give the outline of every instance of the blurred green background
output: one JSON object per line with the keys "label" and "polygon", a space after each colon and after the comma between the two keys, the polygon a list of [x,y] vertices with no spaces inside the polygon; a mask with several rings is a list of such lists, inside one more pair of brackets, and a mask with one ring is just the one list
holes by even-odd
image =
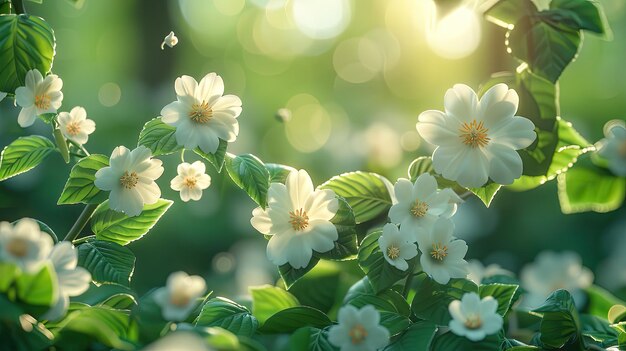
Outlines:
{"label": "blurred green background", "polygon": [[[432,0],[108,0],[87,0],[80,10],[62,0],[47,0],[42,4],[26,2],[28,12],[45,18],[56,31],[57,53],[53,71],[64,80],[63,112],[79,104],[98,125],[86,146],[90,152],[109,155],[116,145],[134,147],[143,124],[160,113],[161,108],[175,99],[174,80],[185,73],[199,79],[211,71],[223,76],[227,93],[239,95],[243,101],[239,139],[228,147],[231,153],[253,153],[263,160],[307,169],[317,185],[336,174],[360,169],[379,172],[393,181],[406,175],[407,166],[415,157],[430,154],[432,147],[421,140],[414,127],[419,113],[427,109],[442,109],[445,90],[457,82],[477,87],[494,72],[514,69],[517,63],[506,53],[504,41],[505,30],[483,20],[472,4],[437,15]],[[265,241],[248,223],[255,204],[224,175],[207,166],[213,182],[199,202],[183,203],[169,185],[180,156],[163,157],[166,173],[158,180],[165,198],[178,200],[147,237],[130,245],[138,260],[132,286],[140,292],[163,285],[169,272],[181,270],[204,276],[217,293],[244,294],[249,285],[275,282],[277,271],[265,258]],[[477,258],[516,271],[542,250],[574,250],[582,256],[585,265],[593,269],[600,284],[613,289],[626,285],[626,209],[604,214],[561,215],[555,181],[523,194],[502,190],[488,210],[474,198],[462,205],[456,217],[458,236],[469,242],[468,258]],[[626,3],[622,0],[602,0],[615,37],[611,42],[586,34],[578,59],[567,68],[560,81],[561,114],[592,142],[601,138],[605,121],[626,116]],[[0,184],[0,220],[12,221],[27,216],[43,221],[64,237],[83,207],[55,205],[70,169],[57,154],[35,170]],[[41,122],[23,131],[16,122],[18,111],[9,100],[0,103],[0,144],[2,148],[18,136],[30,134],[49,135],[49,126]],[[181,41],[173,48],[159,49],[162,40],[172,29]],[[291,121],[281,122],[275,116],[280,107],[291,111]]]}

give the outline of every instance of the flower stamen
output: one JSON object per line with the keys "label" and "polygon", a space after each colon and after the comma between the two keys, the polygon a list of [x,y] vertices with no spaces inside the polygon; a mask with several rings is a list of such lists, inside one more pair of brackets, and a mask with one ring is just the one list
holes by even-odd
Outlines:
{"label": "flower stamen", "polygon": [[482,322],[479,315],[471,315],[466,318],[466,320],[464,324],[466,328],[474,330],[479,328],[482,326]]}
{"label": "flower stamen", "polygon": [[478,122],[476,120],[472,120],[470,123],[464,122],[459,130],[460,134],[459,136],[464,144],[469,146],[473,148],[486,146],[491,140],[487,135],[488,129],[484,127],[484,121]]}
{"label": "flower stamen", "polygon": [[352,344],[356,345],[360,344],[367,338],[368,334],[366,329],[360,324],[355,324],[349,332],[349,335],[351,339]]}
{"label": "flower stamen", "polygon": [[206,101],[199,104],[197,103],[193,104],[190,113],[189,111],[189,116],[192,121],[196,123],[201,123],[199,124],[207,123],[213,116],[213,112]]}
{"label": "flower stamen", "polygon": [[440,243],[434,243],[432,246],[433,250],[430,253],[433,258],[437,260],[442,261],[448,254],[447,250],[448,250],[447,246]]}
{"label": "flower stamen", "polygon": [[75,136],[79,133],[81,129],[79,123],[77,122],[70,122],[66,127],[67,134],[71,136]]}
{"label": "flower stamen", "polygon": [[398,258],[400,254],[400,249],[396,246],[392,246],[394,245],[387,247],[387,255],[390,259],[394,260]]}
{"label": "flower stamen", "polygon": [[416,200],[410,210],[411,214],[415,217],[421,218],[421,217],[425,216],[429,209],[428,203],[417,200]]}
{"label": "flower stamen", "polygon": [[190,176],[186,176],[188,177],[185,177],[183,182],[184,186],[190,189],[195,187],[197,183],[197,181],[196,177]]}
{"label": "flower stamen", "polygon": [[309,218],[306,212],[302,209],[297,209],[299,210],[289,212],[290,219],[289,223],[291,224],[293,229],[297,231],[301,231],[308,227],[309,223]]}
{"label": "flower stamen", "polygon": [[181,289],[180,289],[173,291],[170,295],[170,303],[175,306],[180,307],[184,307],[188,305],[191,299],[191,298],[187,292]]}
{"label": "flower stamen", "polygon": [[15,257],[17,257],[22,258],[26,256],[28,252],[28,245],[26,241],[22,239],[17,238],[12,240],[7,244],[7,251],[13,255]]}
{"label": "flower stamen", "polygon": [[131,172],[129,175],[128,171],[125,171],[123,175],[120,178],[120,183],[123,187],[127,189],[131,189],[133,188],[137,185],[139,178],[136,172]]}
{"label": "flower stamen", "polygon": [[35,98],[35,105],[38,109],[43,110],[47,109],[51,106],[51,101],[50,97],[46,94],[41,94],[43,95],[36,95]]}

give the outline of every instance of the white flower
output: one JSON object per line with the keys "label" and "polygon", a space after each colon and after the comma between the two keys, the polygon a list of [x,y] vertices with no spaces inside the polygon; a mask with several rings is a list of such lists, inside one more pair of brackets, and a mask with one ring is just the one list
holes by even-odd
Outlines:
{"label": "white flower", "polygon": [[56,113],[58,108],[60,108],[63,98],[63,94],[61,91],[63,84],[62,80],[57,75],[51,74],[44,78],[38,70],[34,69],[27,72],[25,79],[25,86],[17,88],[15,92],[16,102],[22,109],[18,117],[18,122],[21,127],[27,127],[33,124],[38,115],[49,113]]}
{"label": "white flower", "polygon": [[496,275],[504,275],[513,276],[513,273],[500,267],[498,264],[491,264],[485,267],[478,259],[468,260],[468,272],[467,279],[472,281],[478,285],[481,284],[482,280]]}
{"label": "white flower", "polygon": [[359,309],[351,305],[346,305],[339,310],[338,315],[338,324],[331,327],[328,332],[328,341],[333,345],[340,348],[340,351],[373,351],[381,349],[389,343],[390,333],[385,327],[380,325],[380,313],[371,305],[367,305]]}
{"label": "white flower", "polygon": [[144,348],[143,351],[213,351],[214,349],[209,347],[204,339],[196,333],[192,331],[177,331],[181,329],[179,327],[176,332],[167,334],[166,336],[155,341]]}
{"label": "white flower", "polygon": [[91,282],[91,275],[86,269],[77,266],[78,259],[76,250],[71,243],[63,241],[55,245],[50,254],[49,258],[53,265],[55,270],[58,282],[58,296],[57,300],[51,308],[41,318],[51,320],[57,320],[66,314],[69,306],[69,297],[81,295],[88,289]]}
{"label": "white flower", "polygon": [[616,124],[608,129],[605,134],[606,138],[599,142],[598,154],[608,160],[608,168],[616,175],[622,177],[626,177],[626,127],[623,122],[620,124]]}
{"label": "white flower", "polygon": [[189,276],[186,272],[179,271],[170,274],[167,280],[166,287],[159,288],[154,294],[154,299],[157,304],[161,306],[163,319],[170,321],[182,321],[186,319],[192,311],[198,304],[197,299],[205,293],[206,289],[206,284],[204,279],[199,276]]}
{"label": "white flower", "polygon": [[481,300],[478,294],[471,292],[463,295],[461,300],[455,300],[450,303],[448,308],[452,318],[449,324],[451,332],[459,336],[463,336],[472,341],[479,341],[483,339],[487,336],[498,332],[503,327],[503,318],[497,312],[498,302],[493,297],[489,296],[485,297]]}
{"label": "white flower", "polygon": [[241,112],[241,100],[235,95],[223,95],[224,87],[222,78],[214,73],[209,73],[198,83],[194,78],[185,75],[176,79],[175,88],[177,100],[164,107],[161,112],[163,123],[176,127],[175,136],[178,144],[183,146],[187,149],[199,148],[206,153],[214,153],[219,145],[219,139],[229,142],[235,141],[239,131],[239,125],[237,119]]}
{"label": "white flower", "polygon": [[172,30],[164,39],[161,45],[161,49],[164,50],[164,46],[166,45],[171,48],[178,44],[178,39]]}
{"label": "white flower", "polygon": [[151,151],[144,146],[140,146],[130,152],[125,146],[118,146],[113,151],[110,160],[110,166],[102,168],[96,172],[95,184],[100,190],[110,191],[109,200],[109,208],[119,212],[123,212],[128,216],[137,216],[142,212],[144,204],[153,204],[157,202],[161,194],[160,188],[155,182],[162,174],[164,170],[160,160],[151,158]]}
{"label": "white flower", "polygon": [[41,231],[39,225],[35,220],[28,218],[23,218],[14,225],[8,222],[0,222],[0,262],[7,262],[14,263],[24,271],[30,273],[37,272],[47,258],[53,246],[53,239],[46,233]]}
{"label": "white flower", "polygon": [[88,139],[88,135],[95,131],[95,123],[93,120],[87,119],[87,115],[86,110],[82,107],[76,106],[69,112],[61,112],[58,116],[58,120],[61,132],[67,138],[81,145],[86,143]]}
{"label": "white flower", "polygon": [[489,89],[479,101],[474,91],[466,85],[457,84],[446,92],[444,99],[445,112],[431,110],[423,112],[418,118],[417,129],[420,135],[428,142],[437,146],[432,157],[435,171],[447,179],[455,181],[466,187],[481,187],[491,178],[494,182],[507,185],[522,175],[523,163],[516,150],[528,147],[535,140],[534,123],[523,117],[515,116],[519,101],[517,93],[503,84],[498,84]]}
{"label": "white flower", "polygon": [[321,253],[326,252],[334,248],[338,235],[337,229],[330,221],[336,214],[339,204],[333,190],[314,190],[311,178],[305,170],[292,170],[288,176],[284,185],[280,183],[272,183],[268,191],[268,205],[264,211],[260,206],[254,210],[251,224],[256,230],[265,235],[271,235],[267,248],[267,255],[272,263],[279,266],[288,263],[296,269],[306,267],[311,259],[313,250]]}
{"label": "white flower", "polygon": [[0,92],[0,103],[7,95],[7,93],[3,92]]}
{"label": "white flower", "polygon": [[383,228],[383,234],[378,238],[379,247],[387,262],[400,270],[405,271],[408,269],[408,265],[407,261],[417,256],[417,247],[414,243],[415,241],[415,237],[413,233],[403,229],[402,226],[399,231],[398,228],[395,224],[388,223]]}
{"label": "white flower", "polygon": [[398,202],[393,205],[389,211],[389,217],[392,222],[398,224],[403,228],[413,233],[420,227],[430,228],[439,217],[449,218],[456,212],[457,204],[463,201],[450,189],[438,190],[436,179],[431,175],[427,173],[423,173],[416,180],[413,185],[409,180],[402,178],[399,179],[394,186],[394,192]]}
{"label": "white flower", "polygon": [[210,186],[211,180],[210,176],[205,173],[205,165],[202,161],[197,161],[192,164],[186,163],[182,163],[178,165],[177,170],[178,175],[171,180],[171,188],[176,191],[180,191],[180,196],[182,201],[186,202],[190,200],[199,200],[202,196],[202,191]]}
{"label": "white flower", "polygon": [[429,275],[437,282],[441,284],[447,284],[451,278],[465,278],[467,275],[467,263],[464,259],[468,249],[467,244],[462,240],[453,237],[454,225],[450,219],[439,218],[434,224],[431,230],[419,229],[417,239],[418,246],[422,254],[420,260],[423,271]]}
{"label": "white flower", "polygon": [[529,309],[536,308],[543,304],[549,295],[556,290],[560,289],[564,289],[569,291],[578,307],[582,307],[585,300],[585,294],[583,290],[591,285],[593,281],[593,273],[587,268],[582,266],[581,258],[575,252],[567,252],[557,253],[550,251],[544,251],[537,256],[534,262],[525,266],[522,270],[520,275],[522,286],[528,292],[523,297],[521,304],[524,307]]}

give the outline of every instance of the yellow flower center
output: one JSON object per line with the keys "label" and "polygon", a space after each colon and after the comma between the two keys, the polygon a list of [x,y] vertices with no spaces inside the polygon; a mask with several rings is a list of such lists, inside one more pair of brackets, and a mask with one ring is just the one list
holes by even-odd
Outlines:
{"label": "yellow flower center", "polygon": [[365,340],[368,335],[367,331],[362,325],[358,324],[357,324],[349,331],[349,335],[351,339],[352,344],[356,345],[360,344]]}
{"label": "yellow flower center", "polygon": [[433,258],[437,260],[442,261],[448,254],[447,250],[448,250],[447,246],[440,243],[436,243],[432,245],[433,250],[430,253]]}
{"label": "yellow flower center", "polygon": [[416,217],[420,218],[424,216],[425,216],[429,209],[428,203],[417,200],[416,200],[410,210],[411,214]]}
{"label": "yellow flower center", "polygon": [[47,109],[51,106],[51,101],[50,97],[46,94],[42,94],[40,95],[36,95],[35,98],[35,105],[38,109],[43,110]]}
{"label": "yellow flower center", "polygon": [[74,121],[75,122],[70,122],[66,127],[66,131],[68,135],[72,136],[76,136],[80,131],[81,129],[79,123]]}
{"label": "yellow flower center", "polygon": [[190,295],[184,290],[182,289],[177,289],[179,290],[172,291],[170,295],[170,303],[175,306],[180,307],[184,307],[188,305],[191,299]]}
{"label": "yellow flower center", "polygon": [[28,252],[28,244],[25,240],[18,238],[17,238],[10,240],[6,247],[7,251],[12,255],[15,257],[17,257],[21,258],[26,256]]}
{"label": "yellow flower center", "polygon": [[466,320],[464,324],[466,328],[471,329],[477,329],[481,327],[482,326],[482,322],[479,315],[471,315],[466,318]]}
{"label": "yellow flower center", "polygon": [[308,227],[309,223],[309,218],[307,214],[303,209],[299,209],[299,210],[289,212],[290,220],[289,222],[292,226],[294,230],[299,231],[303,230]]}
{"label": "yellow flower center", "polygon": [[460,137],[465,145],[467,145],[473,148],[486,146],[490,141],[490,139],[487,135],[488,129],[484,127],[483,121],[478,122],[474,119],[471,123],[464,122],[460,129]]}
{"label": "yellow flower center", "polygon": [[133,188],[137,185],[139,178],[135,171],[130,173],[130,175],[127,170],[120,178],[120,183],[123,187],[127,189],[131,189]]}
{"label": "yellow flower center", "polygon": [[209,106],[207,102],[203,101],[202,103],[198,104],[193,104],[190,113],[189,111],[189,116],[192,121],[198,123],[207,123],[211,119],[213,115],[213,111]]}
{"label": "yellow flower center", "polygon": [[190,188],[190,189],[195,187],[197,183],[197,181],[196,177],[190,176],[186,176],[188,177],[185,177],[183,182],[185,187]]}
{"label": "yellow flower center", "polygon": [[397,246],[393,246],[393,245],[387,248],[387,256],[391,259],[393,260],[398,258],[400,254],[400,250]]}

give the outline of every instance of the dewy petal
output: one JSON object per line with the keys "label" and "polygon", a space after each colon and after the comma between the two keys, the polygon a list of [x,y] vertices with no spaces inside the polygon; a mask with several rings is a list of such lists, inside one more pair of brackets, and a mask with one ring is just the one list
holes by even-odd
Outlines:
{"label": "dewy petal", "polygon": [[229,115],[222,112],[215,112],[212,118],[207,122],[206,126],[210,128],[219,138],[229,142],[235,141],[239,132],[239,125],[236,119]]}
{"label": "dewy petal", "polygon": [[38,85],[43,82],[43,77],[41,73],[36,69],[34,69],[27,72],[25,80],[25,84],[26,88],[27,88],[34,93]]}
{"label": "dewy petal", "polygon": [[501,144],[517,150],[525,148],[532,144],[536,138],[536,133],[534,130],[535,126],[529,119],[522,117],[516,116],[502,121],[493,127],[490,131],[491,144]]}
{"label": "dewy petal", "polygon": [[178,145],[182,145],[186,150],[192,150],[198,147],[200,136],[200,132],[188,118],[180,119],[176,127],[175,136]]}
{"label": "dewy petal", "polygon": [[131,164],[130,150],[123,146],[117,146],[113,151],[110,158],[110,167],[117,171],[120,170],[123,172],[129,168]]}
{"label": "dewy petal", "polygon": [[487,149],[491,156],[489,164],[489,177],[496,183],[504,185],[509,185],[516,179],[521,177],[523,169],[523,165],[520,155],[514,150],[506,146],[498,144],[492,144]]}
{"label": "dewy petal", "polygon": [[56,270],[62,269],[65,270],[70,270],[76,268],[77,264],[77,255],[75,250],[72,244],[68,242],[64,241],[55,245],[51,252],[49,257],[53,264]]}
{"label": "dewy petal", "polygon": [[455,145],[460,143],[458,132],[460,128],[460,124],[458,120],[448,116],[443,112],[435,110],[428,110],[421,113],[418,118],[418,122],[416,126],[418,132],[422,138],[431,144],[438,145]]}
{"label": "dewy petal", "polygon": [[444,97],[444,105],[446,114],[455,117],[460,122],[469,122],[476,118],[476,114],[478,106],[478,99],[474,91],[469,86],[462,84],[455,84],[452,89],[448,89]]}
{"label": "dewy petal", "polygon": [[501,83],[493,86],[484,94],[479,103],[478,117],[484,122],[486,128],[490,129],[502,121],[513,117],[517,110],[519,102],[519,98],[516,91],[508,88],[506,84]]}
{"label": "dewy petal", "polygon": [[195,92],[198,86],[197,81],[192,77],[184,75],[176,79],[175,84],[175,90],[178,97],[189,97],[193,98],[195,96]]}
{"label": "dewy petal", "polygon": [[485,184],[488,179],[488,159],[480,149],[472,149],[465,147],[460,148],[439,146],[433,153],[433,164],[435,171],[441,174],[447,179],[457,181],[460,185],[468,187],[479,187]]}
{"label": "dewy petal", "polygon": [[112,189],[117,188],[120,184],[118,173],[113,170],[112,167],[104,167],[96,172],[95,176],[96,178],[94,183],[98,189],[106,191],[111,191]]}
{"label": "dewy petal", "polygon": [[140,176],[140,180],[137,184],[135,190],[140,194],[143,204],[153,204],[157,202],[161,196],[161,192],[159,187],[153,180],[147,180],[150,182],[148,183],[142,180]]}
{"label": "dewy petal", "polygon": [[293,209],[299,209],[304,207],[306,202],[308,198],[313,192],[313,186],[312,181],[308,173],[304,170],[295,170],[290,172],[285,183],[292,203]]}
{"label": "dewy petal", "polygon": [[33,106],[22,108],[19,115],[18,116],[18,124],[23,128],[31,126],[35,121],[37,116],[36,108],[33,104]]}

